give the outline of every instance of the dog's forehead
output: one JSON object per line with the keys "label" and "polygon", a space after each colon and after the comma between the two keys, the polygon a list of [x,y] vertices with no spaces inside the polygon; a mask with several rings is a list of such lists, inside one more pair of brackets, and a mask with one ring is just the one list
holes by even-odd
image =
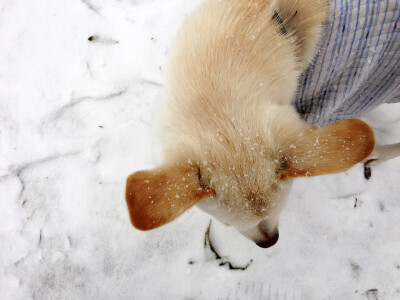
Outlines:
{"label": "dog's forehead", "polygon": [[264,215],[274,204],[277,192],[279,192],[280,182],[275,172],[276,166],[275,162],[265,161],[266,162],[248,165],[239,162],[227,164],[222,164],[203,162],[207,165],[206,172],[207,183],[216,190],[220,203],[234,210],[237,205],[241,210],[246,208],[251,214],[260,215]]}
{"label": "dog's forehead", "polygon": [[280,167],[279,150],[275,150],[270,147],[266,143],[259,140],[251,140],[246,138],[243,140],[238,140],[237,143],[214,145],[209,151],[205,151],[203,156],[198,162],[202,173],[208,180],[217,185],[221,185],[221,188],[241,191],[244,197],[253,198],[258,194],[262,194],[267,190],[277,185],[277,177],[276,172]]}

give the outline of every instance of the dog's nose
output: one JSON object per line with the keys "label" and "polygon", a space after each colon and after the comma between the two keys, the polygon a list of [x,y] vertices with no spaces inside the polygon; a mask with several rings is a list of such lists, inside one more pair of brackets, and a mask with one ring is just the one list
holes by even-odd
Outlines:
{"label": "dog's nose", "polygon": [[267,239],[256,243],[259,247],[264,248],[268,248],[274,246],[277,242],[279,238],[279,233],[277,230],[274,235],[270,238],[267,238]]}

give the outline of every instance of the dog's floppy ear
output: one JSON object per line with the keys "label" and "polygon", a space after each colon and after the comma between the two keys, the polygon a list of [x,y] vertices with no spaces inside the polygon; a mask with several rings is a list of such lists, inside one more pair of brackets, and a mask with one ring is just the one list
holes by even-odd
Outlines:
{"label": "dog's floppy ear", "polygon": [[126,187],[126,199],[132,224],[136,228],[142,230],[148,230],[156,228],[165,224],[173,220],[206,196],[215,196],[215,191],[201,185],[200,180],[199,170],[197,166],[189,161],[188,163],[178,163],[164,166],[151,170],[136,172],[128,177]]}
{"label": "dog's floppy ear", "polygon": [[373,131],[367,124],[360,120],[356,119],[349,119],[334,123],[324,127],[320,128],[311,127],[307,130],[298,134],[289,141],[285,148],[285,154],[283,158],[282,167],[281,179],[302,176],[311,176],[342,172],[362,161],[371,154],[375,145],[375,141]]}

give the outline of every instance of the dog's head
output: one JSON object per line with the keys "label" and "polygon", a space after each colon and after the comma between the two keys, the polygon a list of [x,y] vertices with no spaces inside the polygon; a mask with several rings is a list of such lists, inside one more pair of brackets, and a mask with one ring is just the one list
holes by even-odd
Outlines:
{"label": "dog's head", "polygon": [[[282,121],[278,113],[276,123],[284,125],[265,128],[255,120],[245,121],[242,126],[223,126],[212,134],[205,129],[191,132],[194,137],[174,141],[180,147],[167,150],[168,162],[156,169],[137,172],[128,177],[126,189],[126,197],[132,224],[137,228],[143,230],[153,229],[172,221],[195,204],[224,223],[235,227],[238,231],[261,247],[270,247],[277,242],[279,235],[278,231],[279,215],[285,200],[291,178],[302,176],[313,176],[345,171],[368,156],[374,148],[374,136],[369,126],[360,120],[353,119],[341,121],[322,128],[307,126],[300,122],[292,123]],[[251,128],[246,127],[248,123],[253,124]],[[209,124],[204,128],[210,128]]]}

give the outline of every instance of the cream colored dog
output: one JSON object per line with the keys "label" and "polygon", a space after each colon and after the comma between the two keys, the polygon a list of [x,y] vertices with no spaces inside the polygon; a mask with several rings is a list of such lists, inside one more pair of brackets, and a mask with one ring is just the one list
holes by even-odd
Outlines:
{"label": "cream colored dog", "polygon": [[262,247],[271,247],[278,239],[279,212],[282,208],[292,178],[300,176],[311,176],[341,172],[366,159],[374,149],[374,133],[366,123],[356,119],[344,120],[322,128],[310,126],[301,121],[290,102],[296,91],[298,79],[301,73],[311,62],[317,49],[327,8],[325,1],[317,0],[283,0],[279,1],[263,0],[208,0],[187,18],[178,35],[169,63],[163,111],[162,132],[165,143],[165,163],[156,169],[137,172],[128,177],[126,189],[126,198],[132,223],[137,229],[148,230],[167,224],[195,204],[221,221],[232,226]]}

